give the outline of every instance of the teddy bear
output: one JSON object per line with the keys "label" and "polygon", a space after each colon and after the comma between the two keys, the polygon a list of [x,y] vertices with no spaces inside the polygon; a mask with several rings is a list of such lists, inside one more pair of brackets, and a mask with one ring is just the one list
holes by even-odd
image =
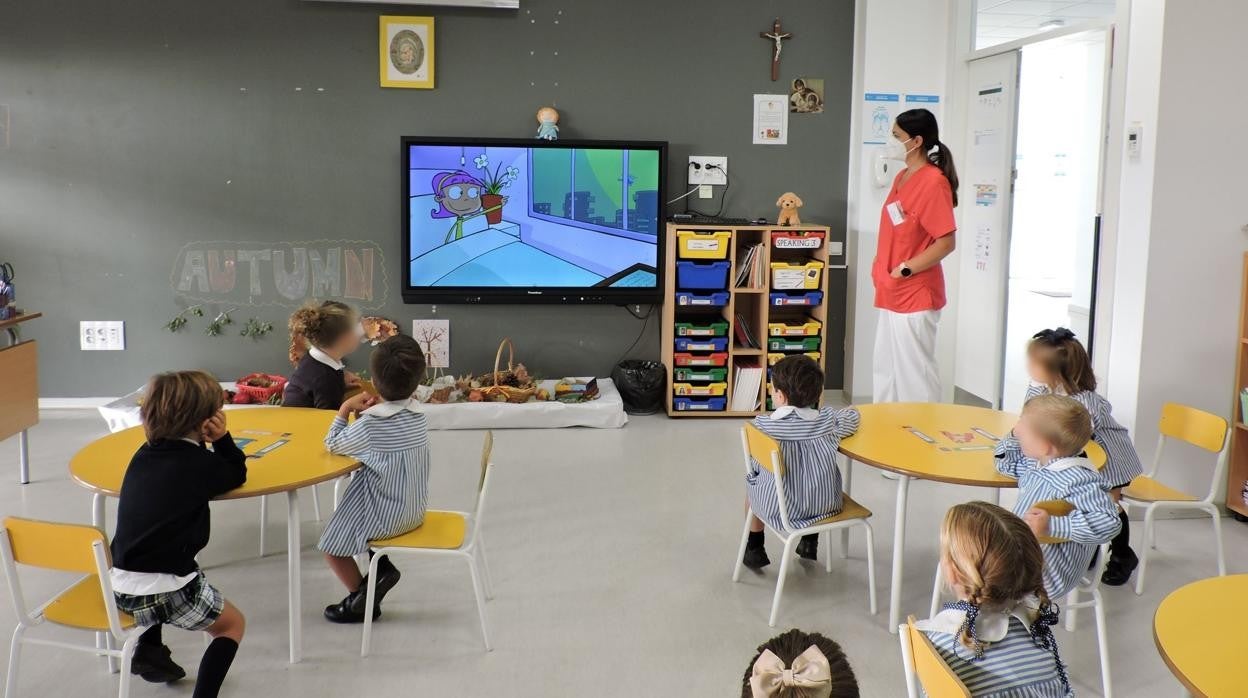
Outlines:
{"label": "teddy bear", "polygon": [[777,222],[778,226],[797,226],[802,224],[797,209],[803,206],[802,199],[792,192],[786,192],[779,197],[776,204],[780,209]]}

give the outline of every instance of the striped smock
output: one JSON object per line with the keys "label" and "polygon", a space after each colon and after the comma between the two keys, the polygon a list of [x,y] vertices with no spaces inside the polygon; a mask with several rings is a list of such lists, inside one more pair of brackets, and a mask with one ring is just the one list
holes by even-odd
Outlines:
{"label": "striped smock", "polygon": [[1068,516],[1049,518],[1049,536],[1070,540],[1064,544],[1041,544],[1045,562],[1043,573],[1045,589],[1050,598],[1059,599],[1080,583],[1099,545],[1111,541],[1121,528],[1117,504],[1108,496],[1108,487],[1088,459],[1081,457],[1059,458],[1042,467],[1033,459],[1025,457],[1017,447],[1017,439],[1008,439],[998,445],[997,471],[1018,480],[1019,496],[1013,510],[1020,518],[1040,500],[1065,500],[1076,507]]}
{"label": "striped smock", "polygon": [[420,526],[426,512],[430,456],[425,416],[414,411],[409,400],[380,403],[366,410],[350,425],[341,417],[335,418],[325,439],[326,448],[333,453],[357,458],[364,466],[354,474],[317,547],[329,555],[347,557],[367,552],[369,540],[397,535]]}
{"label": "striped smock", "polygon": [[[827,407],[819,409],[786,406],[778,409],[771,415],[754,418],[754,426],[778,441],[785,468],[784,481],[788,520],[793,530],[807,527],[822,519],[840,512],[843,505],[841,474],[835,461],[840,439],[851,435],[858,429],[860,414],[855,408],[836,409]],[[752,512],[775,530],[785,530],[780,515],[774,476],[751,458],[751,470],[746,476],[748,498]]]}
{"label": "striped smock", "polygon": [[[1069,396],[1082,404],[1090,414],[1093,427],[1093,438],[1107,453],[1107,461],[1099,473],[1111,488],[1125,487],[1136,477],[1144,473],[1142,464],[1127,429],[1115,420],[1112,415],[1112,406],[1105,398],[1094,391],[1082,391]],[[1052,392],[1047,386],[1033,383],[1028,387],[1025,399]]]}
{"label": "striped smock", "polygon": [[1066,698],[1073,695],[1062,681],[1054,651],[1043,646],[1030,630],[1038,613],[1038,600],[1032,595],[1007,612],[997,613],[980,612],[976,621],[976,636],[987,644],[978,660],[973,650],[963,645],[959,637],[966,614],[963,610],[947,609],[930,619],[917,622],[915,627],[925,633],[942,657],[975,698]]}

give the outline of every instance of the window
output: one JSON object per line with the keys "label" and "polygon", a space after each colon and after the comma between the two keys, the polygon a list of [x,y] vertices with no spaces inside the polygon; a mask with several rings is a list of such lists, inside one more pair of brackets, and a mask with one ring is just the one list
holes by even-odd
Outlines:
{"label": "window", "polygon": [[659,157],[657,152],[602,149],[535,148],[530,151],[532,179],[531,216],[557,220],[564,223],[571,221],[584,228],[619,236],[653,241],[658,229],[658,175]]}
{"label": "window", "polygon": [[1116,0],[975,0],[975,49],[981,49],[1041,34],[1047,31],[1113,17],[1116,10]]}

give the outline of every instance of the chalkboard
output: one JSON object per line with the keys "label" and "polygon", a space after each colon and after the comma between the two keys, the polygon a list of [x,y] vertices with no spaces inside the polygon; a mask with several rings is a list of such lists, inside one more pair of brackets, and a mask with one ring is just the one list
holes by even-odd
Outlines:
{"label": "chalkboard", "polygon": [[[30,335],[41,340],[41,392],[46,396],[120,395],[159,370],[199,366],[227,379],[255,370],[286,372],[285,318],[305,297],[334,297],[396,320],[405,329],[415,317],[451,319],[451,371],[483,371],[503,335],[514,338],[520,358],[541,375],[604,375],[646,328],[630,355],[657,358],[658,314],[645,322],[616,307],[403,306],[399,297],[400,135],[513,137],[533,134],[537,107],[555,103],[563,115],[561,135],[570,138],[669,140],[671,196],[683,191],[688,154],[726,155],[731,176],[725,215],[772,217],[777,193],[794,190],[804,198],[803,219],[844,227],[854,4],[848,2],[680,0],[524,1],[518,11],[410,7],[402,13],[436,17],[436,90],[381,89],[378,79],[378,17],[397,8],[290,0],[183,3],[137,0],[122,3],[0,2],[0,113],[6,115],[0,158],[0,258],[16,265],[20,304],[46,312]],[[825,113],[792,116],[787,147],[750,146],[751,94],[778,91],[797,75],[825,78]],[[79,352],[79,320],[124,320],[128,337],[125,352]],[[770,81],[770,45],[758,37],[778,14],[796,38],[785,43],[779,83]],[[277,334],[257,341],[237,335],[237,326],[252,316],[275,324]],[[208,314],[174,335],[162,327],[181,310],[201,303]],[[232,307],[235,325],[219,337],[203,334],[207,318]],[[840,365],[829,367],[830,384],[840,386]],[[693,205],[713,209],[719,202],[690,198]]]}

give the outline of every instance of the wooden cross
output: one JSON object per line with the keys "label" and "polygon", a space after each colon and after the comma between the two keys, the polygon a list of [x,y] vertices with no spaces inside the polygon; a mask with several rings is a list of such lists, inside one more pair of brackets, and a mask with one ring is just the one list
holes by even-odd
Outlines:
{"label": "wooden cross", "polygon": [[783,46],[782,41],[793,38],[793,34],[782,32],[780,18],[776,18],[770,33],[766,32],[760,32],[759,36],[773,41],[771,68],[771,81],[777,81],[779,77],[779,67]]}

